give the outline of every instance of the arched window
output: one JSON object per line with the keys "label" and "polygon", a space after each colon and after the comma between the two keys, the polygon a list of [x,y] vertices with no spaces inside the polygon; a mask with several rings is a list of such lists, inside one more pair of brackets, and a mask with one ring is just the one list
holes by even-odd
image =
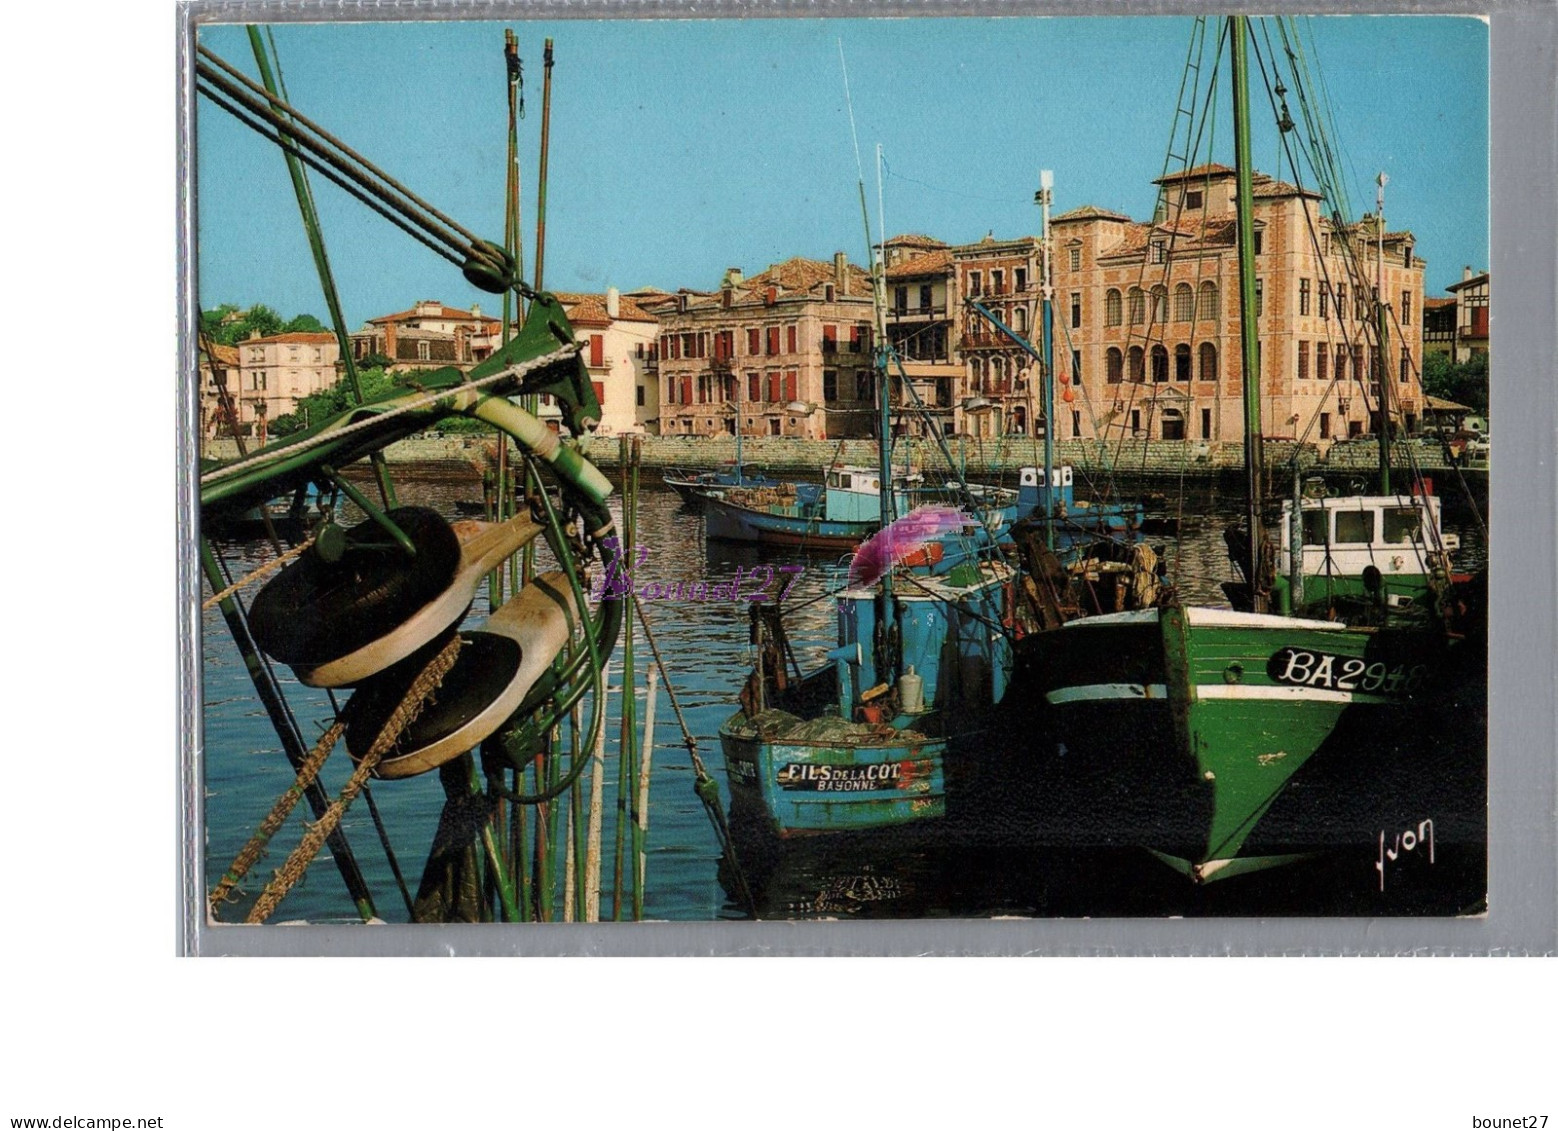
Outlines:
{"label": "arched window", "polygon": [[1210,382],[1217,380],[1217,349],[1211,342],[1201,343],[1199,351],[1199,380]]}
{"label": "arched window", "polygon": [[1181,411],[1173,408],[1164,408],[1161,414],[1161,434],[1163,440],[1185,440],[1185,420]]}
{"label": "arched window", "polygon": [[1120,290],[1112,288],[1106,292],[1105,301],[1105,325],[1112,327],[1122,325],[1122,300]]}
{"label": "arched window", "polygon": [[1152,376],[1153,382],[1160,383],[1167,382],[1169,378],[1169,360],[1166,348],[1161,344],[1155,344],[1152,348],[1151,354]]}
{"label": "arched window", "polygon": [[981,392],[981,363],[977,358],[968,360],[968,383],[970,394]]}
{"label": "arched window", "polygon": [[1217,283],[1210,281],[1205,281],[1200,285],[1199,294],[1199,313],[1198,317],[1202,320],[1217,320],[1220,316],[1220,306]]}
{"label": "arched window", "polygon": [[1123,379],[1123,355],[1118,348],[1112,347],[1107,350],[1106,358],[1107,383],[1121,383]]}
{"label": "arched window", "polygon": [[1191,347],[1187,344],[1180,344],[1175,347],[1174,360],[1174,379],[1178,382],[1189,382],[1191,378],[1192,360]]}
{"label": "arched window", "polygon": [[1130,381],[1137,383],[1144,382],[1144,352],[1140,346],[1131,346],[1129,353],[1129,363]]}
{"label": "arched window", "polygon": [[1005,367],[1003,359],[999,357],[992,357],[989,362],[989,377],[990,381],[989,390],[995,392],[1003,392],[1002,385],[1005,374]]}
{"label": "arched window", "polygon": [[1150,322],[1155,325],[1162,325],[1167,319],[1167,288],[1161,284],[1151,287],[1151,307]]}
{"label": "arched window", "polygon": [[1145,320],[1145,304],[1144,295],[1140,288],[1132,287],[1129,292],[1129,318],[1132,325],[1142,324]]}
{"label": "arched window", "polygon": [[1016,307],[1013,311],[1013,319],[1012,323],[1013,329],[1020,333],[1026,331],[1027,327],[1026,309],[1023,307]]}
{"label": "arched window", "polygon": [[1174,308],[1174,321],[1179,322],[1188,322],[1193,320],[1194,312],[1194,296],[1193,291],[1189,284],[1181,282],[1175,289]]}

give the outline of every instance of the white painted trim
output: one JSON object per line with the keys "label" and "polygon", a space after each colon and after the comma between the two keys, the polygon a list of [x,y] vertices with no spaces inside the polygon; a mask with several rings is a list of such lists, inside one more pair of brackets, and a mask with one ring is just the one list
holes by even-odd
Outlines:
{"label": "white painted trim", "polygon": [[1088,701],[1128,700],[1163,700],[1167,698],[1166,684],[1152,684],[1107,683],[1060,688],[1046,693],[1046,700],[1052,704]]}
{"label": "white painted trim", "polygon": [[1189,624],[1195,627],[1262,628],[1285,629],[1304,629],[1320,631],[1344,632],[1349,630],[1349,626],[1340,622],[1241,612],[1229,609],[1201,608],[1188,608],[1186,612]]}
{"label": "white painted trim", "polygon": [[1251,700],[1294,700],[1345,703],[1384,704],[1399,703],[1403,701],[1389,697],[1364,693],[1289,685],[1250,685],[1217,683],[1196,686],[1198,699]]}

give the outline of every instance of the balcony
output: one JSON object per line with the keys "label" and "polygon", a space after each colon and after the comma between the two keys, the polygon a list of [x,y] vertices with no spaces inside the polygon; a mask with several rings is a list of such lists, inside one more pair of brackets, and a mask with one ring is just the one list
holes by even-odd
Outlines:
{"label": "balcony", "polygon": [[947,308],[944,304],[893,307],[888,311],[890,320],[897,321],[918,321],[945,318],[947,314]]}
{"label": "balcony", "polygon": [[1007,349],[1014,348],[1010,340],[1004,335],[992,332],[965,332],[960,341],[960,349],[964,350],[985,349]]}

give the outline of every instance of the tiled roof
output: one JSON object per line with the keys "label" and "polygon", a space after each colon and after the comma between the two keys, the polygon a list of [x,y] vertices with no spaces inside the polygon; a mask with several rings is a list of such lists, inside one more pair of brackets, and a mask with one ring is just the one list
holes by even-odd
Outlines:
{"label": "tiled roof", "polygon": [[1301,196],[1317,199],[1323,199],[1322,194],[1312,189],[1305,188],[1281,181],[1267,178],[1255,185],[1253,189],[1253,196],[1259,198],[1271,198],[1293,196]]}
{"label": "tiled roof", "polygon": [[411,309],[368,320],[370,325],[414,320],[422,318],[449,320],[474,321],[497,324],[500,320],[489,316],[476,314],[469,310],[439,304],[437,310],[425,312],[415,307]]}
{"label": "tiled roof", "polygon": [[1462,280],[1445,288],[1447,291],[1454,292],[1470,287],[1486,283],[1489,281],[1489,272],[1484,272],[1470,278]]}
{"label": "tiled roof", "polygon": [[1182,220],[1176,223],[1160,223],[1153,225],[1133,223],[1126,228],[1124,238],[1118,243],[1099,250],[1099,258],[1129,255],[1142,252],[1155,234],[1172,238],[1172,251],[1182,252],[1196,249],[1233,246],[1235,221],[1230,218],[1210,220]]}
{"label": "tiled roof", "polygon": [[1120,221],[1129,221],[1129,217],[1123,214],[1107,210],[1091,205],[1084,205],[1052,217],[1051,225],[1071,221],[1090,219],[1106,219]]}
{"label": "tiled roof", "polygon": [[[751,290],[759,290],[774,285],[786,291],[807,292],[822,284],[836,282],[833,263],[798,257],[794,257],[781,263],[773,265],[767,270],[744,281],[743,288]],[[852,264],[847,264],[846,269],[850,294],[869,294],[870,278],[864,270]]]}
{"label": "tiled roof", "polygon": [[943,247],[901,262],[887,269],[886,278],[891,279],[943,273],[950,269],[952,262],[952,252],[950,248]]}
{"label": "tiled roof", "polygon": [[258,338],[245,339],[239,344],[246,345],[269,343],[296,344],[334,344],[337,340],[333,334],[321,332],[292,332]]}
{"label": "tiled roof", "polygon": [[1227,166],[1215,163],[1207,163],[1183,171],[1171,173],[1157,179],[1152,183],[1159,184],[1164,184],[1212,176],[1217,177],[1235,174],[1235,170]]}
{"label": "tiled roof", "polygon": [[914,233],[905,233],[891,238],[885,241],[884,247],[916,247],[926,249],[935,249],[944,248],[948,246],[945,242],[926,235]]}
{"label": "tiled roof", "polygon": [[[591,293],[585,294],[556,292],[556,296],[563,305],[570,321],[576,324],[609,325],[612,321],[607,312],[605,295]],[[641,307],[633,298],[619,294],[617,321],[655,322],[655,318]]]}
{"label": "tiled roof", "polygon": [[1423,300],[1424,310],[1439,309],[1455,306],[1458,300],[1453,297],[1428,297]]}
{"label": "tiled roof", "polygon": [[[234,346],[225,345],[218,343],[211,343],[209,354],[216,362],[225,365],[239,365],[239,350]],[[207,349],[201,348],[200,352],[203,358],[207,355]]]}

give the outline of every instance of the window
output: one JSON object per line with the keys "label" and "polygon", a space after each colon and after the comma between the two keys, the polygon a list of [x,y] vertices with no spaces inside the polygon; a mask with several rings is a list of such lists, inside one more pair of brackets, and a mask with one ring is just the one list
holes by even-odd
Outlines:
{"label": "window", "polygon": [[1068,255],[1069,269],[1074,272],[1079,271],[1081,266],[1081,249],[1077,247],[1068,248]]}
{"label": "window", "polygon": [[1072,328],[1080,328],[1082,317],[1082,298],[1080,292],[1072,292],[1070,310],[1071,320],[1070,324]]}
{"label": "window", "polygon": [[837,352],[837,326],[828,324],[824,324],[822,328],[822,354],[831,355]]}
{"label": "window", "polygon": [[645,391],[645,387],[639,384],[636,388],[636,407],[644,407],[646,402]]}
{"label": "window", "polygon": [[1161,435],[1163,440],[1185,440],[1185,422],[1182,414],[1178,409],[1167,408],[1162,411],[1161,420]]}
{"label": "window", "polygon": [[835,301],[835,285],[830,283],[825,285],[824,292],[824,298],[825,302],[831,303]]}
{"label": "window", "polygon": [[835,403],[838,399],[838,391],[837,372],[833,370],[823,370],[823,396],[825,403]]}
{"label": "window", "polygon": [[1081,380],[1082,374],[1081,350],[1071,350],[1071,366],[1073,379],[1079,384]]}
{"label": "window", "polygon": [[1012,328],[1019,332],[1025,332],[1027,320],[1025,307],[1019,306],[1013,309],[1012,314]]}
{"label": "window", "polygon": [[1210,409],[1201,409],[1201,438],[1209,441],[1212,437],[1212,413]]}
{"label": "window", "polygon": [[1151,242],[1150,249],[1150,261],[1154,264],[1162,264],[1166,262],[1166,245],[1164,241],[1160,239],[1156,239]]}
{"label": "window", "polygon": [[1410,323],[1412,308],[1412,295],[1411,291],[1403,291],[1401,297],[1401,322],[1404,326]]}
{"label": "window", "polygon": [[860,370],[855,373],[856,395],[856,401],[870,402],[875,399],[875,384],[872,373],[868,370]]}
{"label": "window", "polygon": [[1119,348],[1111,347],[1106,354],[1106,379],[1108,383],[1121,383],[1123,379],[1123,356]]}
{"label": "window", "polygon": [[781,390],[781,375],[777,372],[770,372],[767,376],[767,401],[771,403],[779,403]]}
{"label": "window", "polygon": [[798,370],[790,369],[784,375],[784,398],[786,403],[796,401],[798,397]]}
{"label": "window", "polygon": [[1348,348],[1344,345],[1338,345],[1335,354],[1335,379],[1338,384],[1346,383],[1347,374]]}
{"label": "window", "polygon": [[1375,515],[1373,511],[1348,511],[1335,512],[1335,541],[1339,544],[1359,544],[1366,545],[1374,541]]}
{"label": "window", "polygon": [[761,331],[757,328],[747,328],[747,351],[749,355],[756,356],[761,352]]}
{"label": "window", "polygon": [[1347,308],[1346,303],[1346,284],[1338,283],[1335,289],[1335,304],[1337,319],[1340,321],[1345,321]]}
{"label": "window", "polygon": [[1140,288],[1132,287],[1128,293],[1129,305],[1129,317],[1131,325],[1139,325],[1145,322],[1145,297]]}
{"label": "window", "polygon": [[1159,325],[1167,321],[1167,291],[1165,286],[1158,284],[1151,289],[1151,310],[1150,319],[1152,324]]}
{"label": "window", "polygon": [[1160,344],[1155,344],[1152,348],[1151,356],[1152,372],[1152,379],[1154,383],[1166,383],[1169,378],[1169,358],[1166,348]]}
{"label": "window", "polygon": [[1402,261],[1404,266],[1409,268],[1413,266],[1413,245],[1409,243],[1403,244],[1402,255]]}
{"label": "window", "polygon": [[780,327],[769,327],[767,330],[767,354],[771,356],[779,354],[780,350]]}
{"label": "window", "polygon": [[1139,409],[1132,409],[1130,416],[1130,428],[1132,435],[1139,435],[1141,431],[1141,415]]}
{"label": "window", "polygon": [[1220,306],[1218,290],[1216,283],[1209,281],[1204,281],[1199,288],[1199,319],[1216,321],[1220,316]]}
{"label": "window", "polygon": [[1073,438],[1079,439],[1082,437],[1081,424],[1081,412],[1073,410],[1072,415],[1072,420],[1073,428],[1072,432]]}
{"label": "window", "polygon": [[1323,320],[1328,319],[1329,284],[1325,282],[1321,282],[1319,290],[1319,317]]}
{"label": "window", "polygon": [[1320,341],[1316,346],[1316,377],[1321,380],[1325,380],[1327,376],[1328,362],[1328,344]]}
{"label": "window", "polygon": [[907,312],[908,306],[908,287],[904,285],[895,286],[894,293],[894,302],[895,312],[901,315]]}
{"label": "window", "polygon": [[1301,277],[1299,289],[1299,315],[1304,316],[1310,315],[1311,305],[1311,280]]}
{"label": "window", "polygon": [[1194,293],[1189,283],[1181,283],[1175,288],[1174,305],[1174,318],[1176,322],[1187,322],[1192,321],[1194,314]]}
{"label": "window", "polygon": [[994,295],[1000,295],[1005,293],[1005,274],[1003,270],[996,269],[991,271],[991,293]]}
{"label": "window", "polygon": [[1263,231],[1257,227],[1253,234],[1253,248],[1255,256],[1261,255],[1263,250]]}
{"label": "window", "polygon": [[1130,380],[1135,383],[1141,383],[1145,380],[1144,361],[1144,352],[1140,346],[1132,346],[1129,353],[1129,366]]}
{"label": "window", "polygon": [[[1028,290],[1028,273],[1026,267],[1019,267],[1014,269],[1014,290],[1020,293]],[[1077,269],[1074,264],[1073,270]]]}
{"label": "window", "polygon": [[1331,413],[1321,413],[1319,419],[1319,439],[1329,439],[1331,435]]}
{"label": "window", "polygon": [[979,297],[982,293],[982,276],[980,271],[971,271],[968,276],[968,294],[972,297]]}
{"label": "window", "polygon": [[1255,314],[1257,318],[1263,315],[1263,279],[1257,278],[1254,283]]}
{"label": "window", "polygon": [[419,360],[430,360],[430,343],[426,340],[417,342],[417,356]]}
{"label": "window", "polygon": [[933,305],[933,289],[931,285],[927,284],[922,284],[919,288],[919,307],[921,311],[928,311],[932,309]]}
{"label": "window", "polygon": [[1187,191],[1184,195],[1184,208],[1189,209],[1200,209],[1203,205],[1203,192],[1198,190],[1196,191]]}
{"label": "window", "polygon": [[1204,382],[1215,382],[1217,378],[1217,354],[1216,347],[1210,342],[1201,344],[1199,352],[1199,379]]}
{"label": "window", "polygon": [[1382,538],[1384,542],[1394,544],[1411,543],[1419,540],[1421,532],[1421,523],[1416,507],[1392,507],[1384,510]]}
{"label": "window", "polygon": [[1297,344],[1297,379],[1306,381],[1309,377],[1309,342],[1300,340]]}
{"label": "window", "polygon": [[797,344],[797,326],[791,325],[786,328],[786,344],[788,353],[793,354],[798,353]]}
{"label": "window", "polygon": [[1180,344],[1175,347],[1174,358],[1174,379],[1179,382],[1189,382],[1191,378],[1192,357],[1191,348],[1188,344]]}
{"label": "window", "polygon": [[1324,546],[1328,543],[1327,530],[1327,512],[1322,508],[1303,509],[1301,523],[1303,544],[1307,546]]}
{"label": "window", "polygon": [[1122,319],[1122,303],[1121,294],[1118,289],[1111,288],[1106,292],[1105,301],[1105,325],[1112,327],[1121,325]]}
{"label": "window", "polygon": [[751,402],[761,402],[761,379],[759,374],[754,372],[747,373],[747,399]]}
{"label": "window", "polygon": [[1409,383],[1411,367],[1411,358],[1409,349],[1403,347],[1400,354],[1399,371],[1399,383],[1405,384]]}

